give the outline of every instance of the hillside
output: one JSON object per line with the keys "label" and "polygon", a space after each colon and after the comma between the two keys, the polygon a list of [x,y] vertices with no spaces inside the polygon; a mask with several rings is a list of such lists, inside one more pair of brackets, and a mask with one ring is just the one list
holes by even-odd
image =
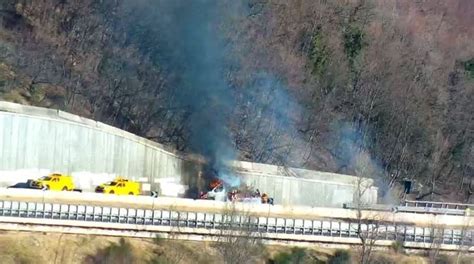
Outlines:
{"label": "hillside", "polygon": [[183,1],[150,0],[124,1],[5,0],[0,2],[0,98],[9,101],[61,109],[101,121],[185,151],[197,152],[206,156],[218,171],[225,159],[231,158],[376,177],[382,190],[395,189],[404,178],[416,180],[418,198],[472,202],[474,159],[474,3],[470,0],[431,1],[351,0],[319,1],[309,0]]}

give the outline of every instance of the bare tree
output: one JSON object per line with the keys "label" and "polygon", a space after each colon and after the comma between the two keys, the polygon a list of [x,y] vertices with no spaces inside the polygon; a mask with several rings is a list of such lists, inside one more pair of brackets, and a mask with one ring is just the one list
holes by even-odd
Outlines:
{"label": "bare tree", "polygon": [[472,230],[472,226],[470,222],[470,216],[466,214],[463,226],[461,228],[459,235],[459,245],[457,250],[456,263],[456,264],[460,264],[464,256],[469,253],[469,250],[472,246]]}
{"label": "bare tree", "polygon": [[446,227],[433,224],[430,229],[430,238],[431,242],[429,251],[429,255],[430,263],[435,263],[437,258],[438,258],[441,247],[444,241],[445,228]]}
{"label": "bare tree", "polygon": [[369,154],[359,148],[355,153],[354,158],[355,158],[354,163],[358,175],[354,183],[355,188],[354,191],[353,201],[356,212],[356,222],[355,231],[359,238],[361,243],[359,251],[359,264],[365,264],[370,263],[374,247],[377,241],[380,237],[380,223],[384,222],[383,216],[380,214],[371,210],[367,210],[374,201],[371,201],[371,193],[373,184],[373,180],[366,177],[372,177],[377,176],[378,170],[372,161]]}
{"label": "bare tree", "polygon": [[[182,232],[181,228],[186,219],[182,219],[182,213],[177,213],[176,206],[170,206],[167,211],[170,213],[169,217],[170,225],[169,223],[170,230],[169,230],[166,238],[162,238],[161,236],[157,235],[153,242],[160,247],[154,250],[154,255],[150,263],[163,263],[176,264],[185,263],[186,256],[193,254],[186,248],[181,244],[177,243],[173,244],[174,250],[166,250],[167,247],[169,247],[169,241],[178,240]],[[163,247],[166,249],[161,248]]]}
{"label": "bare tree", "polygon": [[263,247],[261,236],[255,229],[256,225],[255,220],[251,215],[241,212],[236,212],[234,204],[229,204],[229,206],[222,214],[222,226],[220,226],[220,232],[216,247],[223,258],[224,263],[233,264],[237,264],[254,263],[262,255]]}
{"label": "bare tree", "polygon": [[384,222],[383,218],[380,214],[367,210],[369,204],[367,202],[367,193],[371,186],[367,183],[367,179],[358,176],[357,180],[355,194],[354,205],[356,212],[356,224],[354,228],[357,235],[360,240],[361,244],[359,248],[359,264],[365,264],[370,263],[374,247],[378,239],[380,239],[380,223]]}

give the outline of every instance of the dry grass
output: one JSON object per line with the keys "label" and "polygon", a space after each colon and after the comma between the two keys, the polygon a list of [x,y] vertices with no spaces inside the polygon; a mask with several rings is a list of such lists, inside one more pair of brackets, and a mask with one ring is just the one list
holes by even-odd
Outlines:
{"label": "dry grass", "polygon": [[115,259],[119,258],[127,261],[123,263],[219,263],[212,261],[214,252],[208,244],[188,241],[179,241],[163,240],[157,243],[149,239],[145,239],[127,238],[123,240],[126,245],[121,245],[120,238],[112,237],[65,234],[47,233],[5,232],[0,234],[0,255],[1,263],[23,263],[27,264],[32,263],[36,264],[57,263],[65,264],[88,263],[121,263]]}
{"label": "dry grass", "polygon": [[41,255],[41,254],[34,250],[29,250],[32,248],[36,248],[39,246],[35,243],[37,242],[33,237],[28,240],[19,240],[14,237],[2,235],[0,237],[0,256],[1,262],[5,264],[28,263],[46,263],[45,259]]}
{"label": "dry grass", "polygon": [[[99,263],[103,264],[112,263],[116,264],[127,263],[171,264],[202,263],[210,264],[225,263],[213,243],[207,242],[183,241],[159,239],[146,239],[128,238],[122,239],[114,237],[48,233],[11,232],[0,232],[0,263],[11,264],[21,263],[26,264],[46,264],[53,263],[70,264],[83,263],[94,264]],[[292,256],[301,255],[304,263],[326,263],[334,254],[335,250],[316,246],[299,250],[288,246],[267,246],[262,252],[260,260],[256,263],[266,263],[270,260],[282,259],[285,254]],[[388,251],[386,252],[376,252],[371,259],[373,264],[389,264],[393,263],[408,264],[429,264],[428,258],[422,256],[408,255]],[[441,263],[456,263],[456,256],[444,256]],[[474,263],[472,258],[462,257],[459,263]],[[353,262],[357,262],[355,258],[357,254],[351,253]]]}
{"label": "dry grass", "polygon": [[373,264],[427,264],[429,263],[427,259],[423,257],[419,256],[411,256],[403,254],[390,252],[388,253],[375,253],[371,260]]}

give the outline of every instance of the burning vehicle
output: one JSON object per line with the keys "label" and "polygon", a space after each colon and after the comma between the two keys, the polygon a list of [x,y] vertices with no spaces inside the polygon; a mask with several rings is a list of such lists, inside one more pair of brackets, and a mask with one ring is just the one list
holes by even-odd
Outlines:
{"label": "burning vehicle", "polygon": [[210,182],[208,188],[210,189],[206,192],[201,192],[199,198],[202,199],[206,199],[220,201],[227,201],[227,197],[228,195],[225,188],[223,183],[221,180],[215,179]]}
{"label": "burning vehicle", "polygon": [[269,204],[273,205],[274,201],[268,194],[264,193],[261,194],[259,189],[253,190],[247,186],[242,184],[238,187],[233,188],[226,185],[222,180],[218,179],[214,179],[210,181],[207,192],[201,192],[199,198],[219,201],[226,202],[224,201],[239,202],[262,204]]}

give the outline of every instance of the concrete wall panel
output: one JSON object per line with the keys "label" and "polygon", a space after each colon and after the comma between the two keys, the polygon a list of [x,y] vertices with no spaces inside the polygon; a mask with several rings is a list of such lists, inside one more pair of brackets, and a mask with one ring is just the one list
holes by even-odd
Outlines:
{"label": "concrete wall panel", "polygon": [[34,116],[5,112],[0,112],[0,180],[6,184],[12,184],[24,181],[28,178],[41,176],[42,171],[56,171],[64,173],[77,174],[89,179],[81,179],[79,186],[89,191],[94,186],[86,186],[91,182],[106,181],[117,175],[123,175],[138,180],[166,177],[174,177],[179,181],[181,177],[183,159],[178,156],[164,151],[153,146],[148,146],[127,138],[63,119],[52,119],[39,116]]}

